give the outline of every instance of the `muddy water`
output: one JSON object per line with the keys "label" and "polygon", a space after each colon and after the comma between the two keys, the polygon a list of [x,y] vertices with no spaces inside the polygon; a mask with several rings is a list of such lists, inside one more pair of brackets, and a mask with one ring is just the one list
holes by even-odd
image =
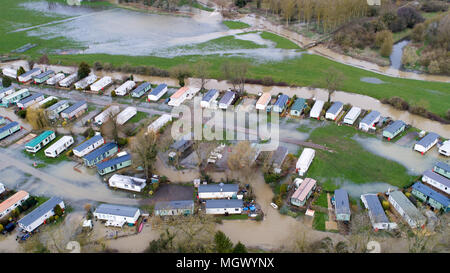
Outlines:
{"label": "muddy water", "polygon": [[397,69],[401,69],[402,65],[403,48],[411,41],[406,40],[396,43],[393,47],[392,52],[390,56],[391,68]]}
{"label": "muddy water", "polygon": [[394,190],[398,188],[387,183],[381,182],[374,182],[361,184],[357,184],[350,182],[346,181],[340,184],[339,184],[341,189],[343,189],[347,191],[350,196],[356,199],[359,199],[362,194],[374,193],[375,194],[382,192],[386,192],[389,190]]}

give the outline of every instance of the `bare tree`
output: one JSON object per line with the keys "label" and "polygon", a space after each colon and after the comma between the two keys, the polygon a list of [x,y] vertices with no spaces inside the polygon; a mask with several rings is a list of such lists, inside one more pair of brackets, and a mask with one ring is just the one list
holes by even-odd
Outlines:
{"label": "bare tree", "polygon": [[245,89],[245,82],[249,67],[249,64],[246,62],[225,62],[222,66],[222,73],[224,78],[233,85],[233,89],[236,90],[236,86],[240,87],[239,88],[239,93],[243,93]]}
{"label": "bare tree", "polygon": [[133,159],[134,157],[134,163],[138,166],[142,167],[144,170],[146,179],[149,180],[152,172],[153,164],[157,155],[156,142],[157,144],[157,135],[153,131],[147,132],[143,130],[133,139],[131,147],[132,153],[134,154]]}
{"label": "bare tree", "polygon": [[345,78],[344,74],[340,71],[333,67],[331,67],[326,71],[324,73],[324,79],[323,79],[326,90],[327,88],[328,94],[328,102],[330,102],[331,98],[331,96],[336,90],[340,88]]}
{"label": "bare tree", "polygon": [[201,91],[205,90],[204,89],[204,87],[207,81],[209,68],[211,67],[211,64],[207,62],[203,61],[198,62],[195,69],[195,76],[198,77],[201,81]]}
{"label": "bare tree", "polygon": [[241,141],[235,146],[233,148],[228,158],[227,164],[230,170],[239,173],[244,180],[246,180],[253,174],[252,167],[254,162],[255,152],[251,146],[250,142],[246,141]]}
{"label": "bare tree", "polygon": [[286,26],[288,26],[291,19],[295,11],[295,7],[296,3],[295,0],[280,0],[280,6],[283,13],[283,16],[286,21]]}
{"label": "bare tree", "polygon": [[27,110],[26,119],[29,124],[34,128],[32,129],[39,130],[48,127],[50,123],[47,117],[43,108],[33,107],[29,107]]}

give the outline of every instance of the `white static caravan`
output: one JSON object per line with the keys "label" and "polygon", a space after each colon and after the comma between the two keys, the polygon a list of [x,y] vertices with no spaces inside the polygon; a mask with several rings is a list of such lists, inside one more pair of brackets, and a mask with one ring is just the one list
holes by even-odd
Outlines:
{"label": "white static caravan", "polygon": [[13,86],[9,86],[11,87],[0,88],[0,101],[5,97],[10,95],[14,93],[15,92],[15,88]]}
{"label": "white static caravan", "polygon": [[415,150],[423,154],[427,152],[430,149],[437,143],[439,139],[439,135],[435,133],[431,132],[417,142],[414,146],[414,150]]}
{"label": "white static caravan", "polygon": [[120,227],[127,223],[133,225],[137,223],[137,221],[141,214],[139,208],[132,207],[120,205],[106,204],[100,204],[96,209],[93,214],[96,219],[107,221],[106,224],[108,226],[115,226]]}
{"label": "white static caravan", "polygon": [[17,76],[17,70],[12,68],[3,68],[2,73],[4,75],[11,78],[16,78]]}
{"label": "white static caravan", "polygon": [[197,94],[200,89],[200,88],[189,87],[185,86],[186,87],[182,87],[170,97],[170,101],[168,103],[169,106],[179,107],[186,99],[191,99]]}
{"label": "white static caravan", "polygon": [[23,74],[19,76],[18,77],[18,81],[24,83],[32,80],[33,76],[36,76],[42,73],[40,68],[34,68]]}
{"label": "white static caravan", "polygon": [[219,94],[218,90],[214,89],[210,89],[202,98],[201,103],[200,101],[200,106],[203,108],[209,108],[211,107],[211,103],[217,99],[219,95]]}
{"label": "white static caravan", "polygon": [[146,180],[134,177],[121,175],[117,174],[114,174],[108,181],[110,187],[123,189],[133,191],[140,192],[145,188],[146,184]]}
{"label": "white static caravan", "polygon": [[169,122],[172,121],[172,115],[168,114],[164,114],[161,116],[147,127],[149,132],[151,131],[158,132],[159,130],[160,129]]}
{"label": "white static caravan", "polygon": [[[137,85],[136,84],[134,81],[130,80],[128,80],[120,86],[115,90],[116,95],[120,96],[124,96]],[[92,85],[91,88],[92,90]]]}
{"label": "white static caravan", "polygon": [[44,151],[44,152],[47,157],[51,157],[54,158],[56,157],[64,151],[75,142],[72,136],[64,136],[61,138]]}
{"label": "white static caravan", "polygon": [[100,126],[101,125],[107,121],[108,121],[111,115],[115,115],[119,113],[120,111],[120,110],[119,106],[115,105],[112,105],[106,109],[94,118],[94,122],[98,125]]}
{"label": "white static caravan", "polygon": [[46,98],[41,101],[40,101],[36,104],[32,106],[35,107],[40,107],[44,105],[46,103],[51,101],[55,99],[57,100],[57,98],[53,96],[50,96]]}
{"label": "white static caravan", "polygon": [[376,123],[380,120],[381,116],[381,114],[377,111],[373,111],[368,114],[360,121],[359,125],[359,129],[363,131],[367,132],[371,129],[375,129],[375,123]]}
{"label": "white static caravan", "polygon": [[151,101],[158,101],[161,97],[167,93],[168,89],[167,84],[160,84],[148,94],[148,100]]}
{"label": "white static caravan", "polygon": [[54,85],[65,78],[65,74],[63,73],[59,73],[55,75],[46,81],[46,84],[50,85]]}
{"label": "white static caravan", "polygon": [[315,156],[315,150],[310,148],[304,148],[304,149],[296,164],[296,173],[297,171],[300,176],[303,176],[304,174],[309,168]]}
{"label": "white static caravan", "polygon": [[236,93],[232,91],[226,91],[226,92],[219,101],[219,108],[222,109],[226,110],[232,103],[236,96]]}
{"label": "white static caravan", "polygon": [[266,92],[261,95],[261,96],[258,100],[255,108],[258,110],[265,110],[271,99],[271,94],[270,92]]}
{"label": "white static caravan", "polygon": [[325,118],[331,120],[336,120],[339,114],[343,109],[343,105],[344,106],[342,102],[337,101],[333,103],[326,113]]}
{"label": "white static caravan", "polygon": [[422,180],[423,182],[428,184],[443,192],[444,192],[448,195],[450,195],[450,179],[440,174],[435,172],[432,170],[427,170],[423,173]]}
{"label": "white static caravan", "polygon": [[98,92],[102,90],[106,87],[112,83],[112,78],[108,76],[106,76],[102,78],[101,79],[90,86],[90,90],[96,92]]}
{"label": "white static caravan", "polygon": [[80,90],[85,89],[90,85],[94,83],[97,80],[97,76],[94,74],[92,74],[88,76],[75,83],[75,89],[76,89]]}
{"label": "white static caravan", "polygon": [[206,200],[205,211],[206,209],[206,214],[220,215],[220,214],[224,215],[233,214],[241,214],[243,209],[243,200],[237,199],[229,199],[231,200],[223,199],[219,199],[215,200]]}
{"label": "white static caravan", "polygon": [[91,152],[105,143],[104,139],[99,132],[96,135],[89,139],[85,141],[73,149],[73,151],[74,155],[78,157],[82,157]]}
{"label": "white static caravan", "polygon": [[77,117],[84,113],[87,108],[87,104],[86,101],[80,101],[72,105],[60,113],[60,116],[65,119],[72,119],[73,117]]}
{"label": "white static caravan", "polygon": [[344,118],[343,122],[346,124],[353,125],[354,123],[361,113],[361,108],[353,106],[349,112],[348,112]]}
{"label": "white static caravan", "polygon": [[232,198],[236,198],[239,190],[239,185],[237,184],[228,184],[221,183],[217,184],[202,184],[198,186],[198,198],[201,199],[215,199]]}
{"label": "white static caravan", "polygon": [[442,144],[439,148],[439,153],[445,156],[449,157],[450,155],[450,140],[448,140],[443,142],[443,146]]}
{"label": "white static caravan", "polygon": [[324,106],[325,102],[320,100],[316,100],[316,101],[312,108],[310,112],[310,118],[315,118],[319,119],[320,117],[320,115]]}
{"label": "white static caravan", "polygon": [[32,105],[33,105],[43,100],[44,99],[44,95],[40,93],[36,93],[34,94],[29,96],[25,98],[24,98],[17,102],[16,106],[22,109],[25,109]]}
{"label": "white static caravan", "polygon": [[364,194],[360,196],[365,207],[368,211],[368,214],[374,230],[381,230],[385,229],[388,230],[395,229],[398,227],[396,223],[390,222],[386,215],[377,195],[375,194]]}
{"label": "white static caravan", "polygon": [[131,106],[126,108],[116,116],[116,121],[118,125],[122,125],[128,121],[130,119],[137,114],[137,110],[135,107],[131,107]]}
{"label": "white static caravan", "polygon": [[18,224],[20,228],[28,232],[32,232],[34,230],[42,224],[48,219],[55,214],[53,209],[58,205],[63,209],[65,208],[64,201],[57,197],[53,197],[47,201],[18,221]]}
{"label": "white static caravan", "polygon": [[412,228],[420,227],[424,227],[425,223],[426,223],[426,219],[420,212],[406,196],[400,191],[394,191],[389,193],[389,197],[388,199],[394,208],[402,217],[408,224]]}
{"label": "white static caravan", "polygon": [[58,85],[61,87],[69,87],[76,81],[78,77],[77,73],[74,73],[70,75],[58,82]]}

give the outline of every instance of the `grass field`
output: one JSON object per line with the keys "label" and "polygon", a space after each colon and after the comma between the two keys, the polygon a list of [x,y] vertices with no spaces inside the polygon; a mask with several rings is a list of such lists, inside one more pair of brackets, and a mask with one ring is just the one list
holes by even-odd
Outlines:
{"label": "grass field", "polygon": [[232,21],[226,20],[222,22],[224,23],[222,24],[226,25],[229,29],[244,29],[249,27],[251,26],[247,24],[242,22],[236,21]]}
{"label": "grass field", "polygon": [[326,230],[326,226],[325,223],[328,219],[328,214],[316,211],[315,210],[312,226],[315,229],[320,231],[324,231]]}
{"label": "grass field", "polygon": [[322,191],[317,199],[315,200],[314,205],[316,205],[324,208],[328,208],[327,193],[324,191]]}
{"label": "grass field", "polygon": [[324,190],[331,191],[336,189],[335,179],[339,179],[357,184],[376,182],[385,182],[398,187],[403,187],[409,185],[413,181],[413,177],[408,174],[406,168],[402,165],[371,153],[364,149],[357,141],[351,138],[356,134],[364,134],[356,131],[354,127],[330,125],[324,127],[320,127],[314,130],[310,135],[310,140],[315,143],[319,143],[333,150],[333,153],[320,150],[316,150],[316,155],[308,171],[308,177],[314,177],[323,186]]}
{"label": "grass field", "polygon": [[276,43],[276,48],[287,49],[301,49],[299,46],[288,39],[285,38],[269,32],[263,31],[260,36],[264,39],[270,40]]}

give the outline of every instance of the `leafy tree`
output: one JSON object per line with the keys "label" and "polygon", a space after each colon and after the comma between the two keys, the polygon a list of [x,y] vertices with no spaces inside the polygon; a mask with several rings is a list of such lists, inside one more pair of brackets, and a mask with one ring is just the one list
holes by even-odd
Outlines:
{"label": "leafy tree", "polygon": [[247,253],[248,251],[247,252],[246,246],[239,241],[235,246],[232,251],[232,253]]}
{"label": "leafy tree", "polygon": [[63,210],[59,204],[54,207],[54,211],[55,215],[59,216],[59,217],[63,215]]}
{"label": "leafy tree", "polygon": [[393,38],[384,40],[381,46],[380,50],[380,54],[384,57],[389,57],[392,52],[393,44],[393,40],[391,39]]}
{"label": "leafy tree", "polygon": [[235,5],[240,8],[246,7],[245,6],[247,3],[247,1],[245,0],[235,0]]}
{"label": "leafy tree", "polygon": [[87,77],[90,73],[90,69],[89,65],[85,62],[81,62],[79,65],[78,70],[78,78],[81,79]]}
{"label": "leafy tree", "polygon": [[19,76],[27,72],[25,70],[21,65],[17,71],[17,76]]}
{"label": "leafy tree", "polygon": [[232,252],[233,248],[233,244],[229,238],[221,231],[217,231],[214,237],[215,247],[216,252],[221,253],[228,253]]}
{"label": "leafy tree", "polygon": [[2,83],[3,87],[7,87],[11,86],[12,82],[10,78],[5,76],[3,76],[2,79]]}

